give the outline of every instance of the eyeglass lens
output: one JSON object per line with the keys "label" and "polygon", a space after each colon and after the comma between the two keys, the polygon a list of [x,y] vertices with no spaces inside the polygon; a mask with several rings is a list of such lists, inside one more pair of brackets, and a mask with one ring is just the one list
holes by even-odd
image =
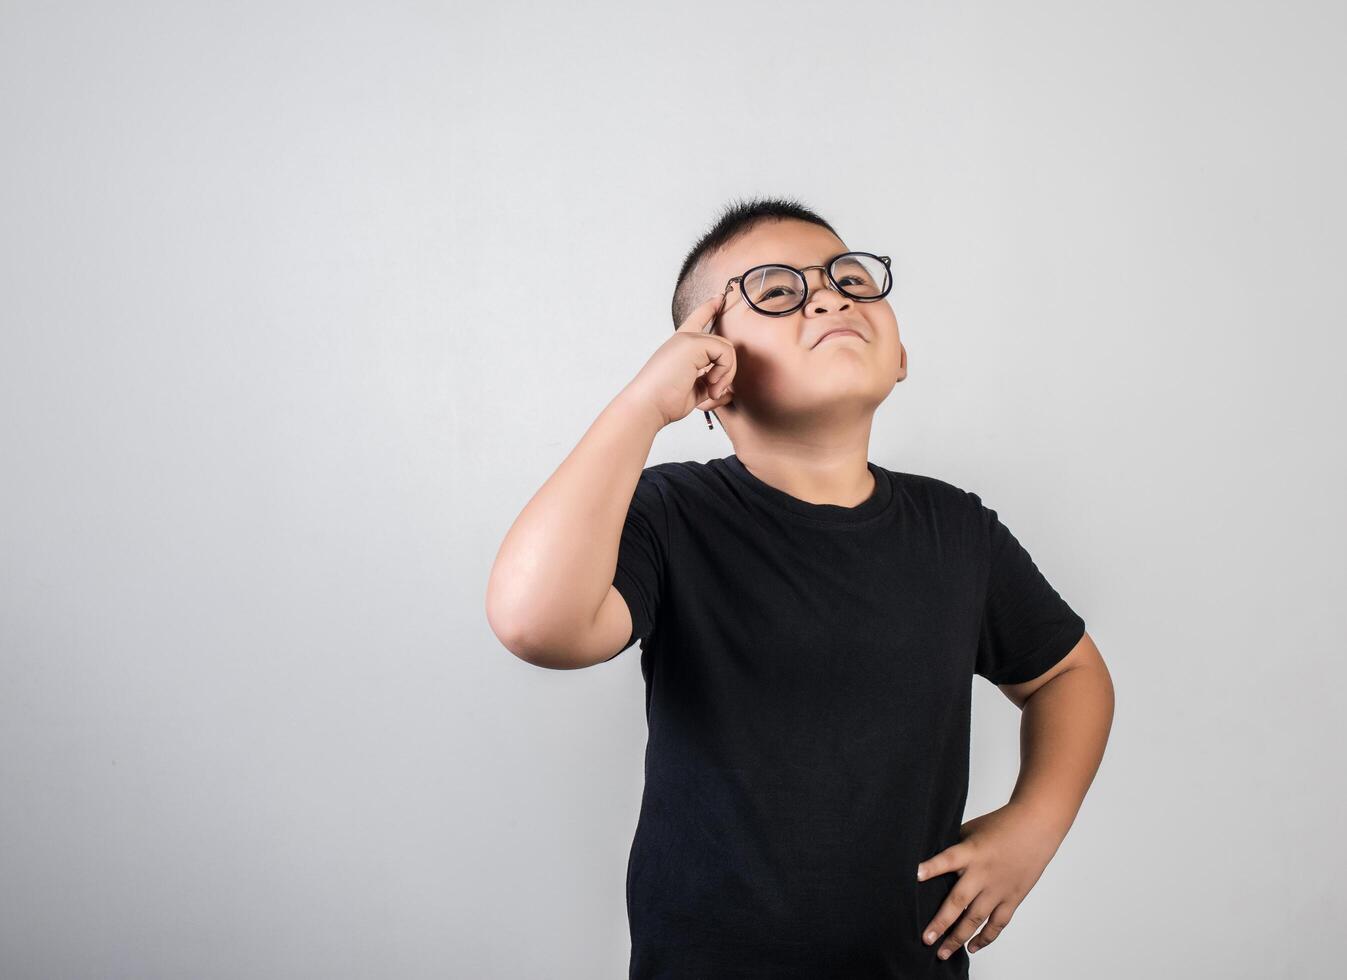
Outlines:
{"label": "eyeglass lens", "polygon": [[[806,280],[798,271],[787,266],[769,265],[752,271],[743,278],[743,292],[753,306],[766,313],[781,313],[790,312],[801,307],[807,292]],[[831,264],[831,277],[844,295],[862,301],[877,299],[887,294],[891,284],[889,267],[877,257],[866,253],[851,252],[837,257]]]}

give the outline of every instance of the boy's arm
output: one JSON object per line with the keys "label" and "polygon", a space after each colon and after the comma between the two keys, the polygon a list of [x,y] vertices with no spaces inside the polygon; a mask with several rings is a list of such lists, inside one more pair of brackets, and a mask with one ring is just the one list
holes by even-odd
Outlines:
{"label": "boy's arm", "polygon": [[1021,771],[1009,803],[962,824],[961,841],[918,865],[917,879],[924,882],[953,872],[959,875],[933,919],[923,928],[923,939],[943,960],[965,943],[970,954],[997,939],[1064,839],[1101,762],[1113,715],[1114,693],[1110,675],[1087,632],[1067,656],[1037,678],[1023,683],[997,685],[1021,710]]}
{"label": "boy's arm", "polygon": [[487,589],[487,616],[493,632],[514,655],[539,666],[567,669],[589,666],[607,659],[627,641],[632,627],[629,609],[612,585],[624,520],[656,435],[665,423],[654,404],[626,388],[608,404],[568,456],[530,500],[507,533],[492,568]]}
{"label": "boy's arm", "polygon": [[1070,828],[1102,760],[1114,713],[1114,690],[1110,673],[1088,631],[1066,657],[1037,678],[1023,683],[998,685],[1001,691],[1022,710],[1020,731],[1021,769],[1009,803],[1036,814],[1062,840]]}
{"label": "boy's arm", "polygon": [[630,611],[614,584],[624,525],[655,437],[664,426],[697,408],[707,410],[724,405],[736,367],[735,349],[727,339],[703,331],[724,301],[717,294],[699,305],[652,356],[635,378],[608,404],[565,460],[529,501],[506,534],[489,575],[486,599],[487,620],[498,638],[514,655],[539,666],[566,669],[584,667],[610,659],[628,643],[633,626]]}

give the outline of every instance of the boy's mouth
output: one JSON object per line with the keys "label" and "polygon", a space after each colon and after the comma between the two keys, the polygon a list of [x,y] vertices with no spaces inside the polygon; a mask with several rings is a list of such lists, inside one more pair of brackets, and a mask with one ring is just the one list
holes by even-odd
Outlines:
{"label": "boy's mouth", "polygon": [[819,337],[810,347],[816,347],[824,341],[832,337],[845,336],[855,336],[867,342],[869,341],[860,330],[854,327],[848,326],[837,326],[831,328]]}

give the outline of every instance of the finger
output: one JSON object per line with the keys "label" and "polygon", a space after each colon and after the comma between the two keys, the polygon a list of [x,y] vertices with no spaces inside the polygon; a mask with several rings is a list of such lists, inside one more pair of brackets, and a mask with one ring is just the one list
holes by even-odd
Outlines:
{"label": "finger", "polygon": [[962,843],[950,847],[921,863],[917,867],[917,880],[926,881],[939,875],[961,870],[966,867],[968,854]]}
{"label": "finger", "polygon": [[[702,370],[702,374],[695,383],[701,402],[694,407],[698,410],[705,411],[722,406],[733,398],[733,387],[731,381],[734,371],[734,365],[732,361],[727,370],[714,361]],[[713,380],[713,374],[719,374],[723,381]]]}
{"label": "finger", "polygon": [[708,327],[714,327],[715,318],[719,311],[723,302],[723,295],[714,295],[692,310],[686,319],[676,330],[683,332],[701,333],[706,332]]}
{"label": "finger", "polygon": [[706,390],[710,396],[719,397],[732,379],[735,371],[736,349],[730,341],[709,332],[714,325],[717,312],[723,307],[724,295],[717,295],[709,298],[693,310],[676,331],[698,335],[706,338],[704,343],[697,346],[696,360],[707,359],[697,369],[699,377],[708,385]]}
{"label": "finger", "polygon": [[723,341],[713,342],[714,346],[707,352],[713,359],[709,369],[699,380],[705,384],[708,397],[721,398],[731,386],[737,369],[737,355],[732,344]]}
{"label": "finger", "polygon": [[948,895],[931,921],[923,932],[923,941],[928,945],[935,945],[938,938],[948,930],[970,905],[980,890],[961,880]]}
{"label": "finger", "polygon": [[968,950],[970,954],[994,941],[1005,927],[1011,920],[1014,911],[1009,902],[1002,902],[993,910],[981,932],[968,943]]}
{"label": "finger", "polygon": [[960,947],[972,937],[979,927],[987,920],[994,903],[980,898],[971,903],[956,923],[952,931],[942,942],[937,954],[940,959],[948,959]]}
{"label": "finger", "polygon": [[707,411],[724,406],[733,400],[734,393],[732,386],[725,391],[724,395],[717,397],[708,397],[696,405],[695,409],[701,411]]}

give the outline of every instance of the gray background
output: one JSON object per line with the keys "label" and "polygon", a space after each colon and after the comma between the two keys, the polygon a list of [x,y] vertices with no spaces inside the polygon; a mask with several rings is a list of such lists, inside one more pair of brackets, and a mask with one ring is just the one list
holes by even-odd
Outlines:
{"label": "gray background", "polygon": [[[640,799],[645,726],[637,650],[595,669],[557,673],[528,666],[501,647],[484,619],[485,577],[508,525],[604,406],[669,335],[668,302],[679,260],[721,205],[735,196],[794,195],[833,220],[850,246],[893,255],[910,375],[879,412],[870,455],[883,466],[936,476],[984,495],[1086,621],[1115,674],[1119,707],[1106,761],[1071,834],[1000,940],[972,958],[981,978],[1296,977],[1330,972],[1341,902],[1342,730],[1344,243],[1344,7],[1329,3],[1130,3],[590,4],[3,4],[0,24],[0,975],[27,977],[624,977],[624,871]],[[1016,709],[979,678],[968,817],[1004,802],[1017,766]],[[659,435],[650,462],[726,455],[733,448],[696,413]]]}

